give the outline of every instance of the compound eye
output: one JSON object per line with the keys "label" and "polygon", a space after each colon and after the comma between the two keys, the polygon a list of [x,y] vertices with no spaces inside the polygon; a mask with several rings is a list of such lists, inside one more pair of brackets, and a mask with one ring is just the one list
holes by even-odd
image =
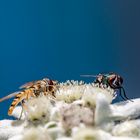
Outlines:
{"label": "compound eye", "polygon": [[113,75],[109,77],[109,81],[112,83],[116,83],[117,79],[116,81],[117,77],[114,75]]}
{"label": "compound eye", "polygon": [[51,85],[53,85],[53,81],[52,80],[48,80],[48,84]]}
{"label": "compound eye", "polygon": [[108,79],[108,83],[109,83],[111,87],[116,88],[120,85],[119,84],[118,77],[115,75],[110,75],[112,76]]}
{"label": "compound eye", "polygon": [[119,87],[122,85],[123,81],[122,77],[118,76],[117,76],[114,82],[115,82],[115,85]]}

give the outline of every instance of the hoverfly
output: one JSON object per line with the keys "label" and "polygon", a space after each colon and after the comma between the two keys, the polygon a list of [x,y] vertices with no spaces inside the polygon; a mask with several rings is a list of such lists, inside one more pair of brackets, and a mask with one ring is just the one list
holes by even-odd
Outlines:
{"label": "hoverfly", "polygon": [[91,75],[82,75],[80,76],[87,77],[94,77],[96,78],[94,82],[96,85],[96,83],[99,84],[99,87],[104,86],[110,87],[111,88],[115,90],[119,90],[121,98],[124,100],[129,100],[131,101],[126,95],[125,91],[122,85],[123,83],[123,78],[119,75],[115,73],[111,72],[112,73],[106,74]]}
{"label": "hoverfly", "polygon": [[24,102],[22,101],[27,100],[32,97],[38,97],[42,92],[44,95],[48,95],[48,94],[53,96],[54,97],[55,97],[55,93],[57,85],[58,82],[53,80],[47,79],[49,78],[44,78],[44,79],[36,81],[29,82],[24,84],[25,85],[20,86],[20,89],[24,89],[23,90],[16,92],[13,93],[0,99],[0,103],[1,102],[8,99],[14,97],[15,95],[15,97],[12,103],[9,108],[8,113],[9,116],[13,114],[12,113],[14,109],[18,104]]}

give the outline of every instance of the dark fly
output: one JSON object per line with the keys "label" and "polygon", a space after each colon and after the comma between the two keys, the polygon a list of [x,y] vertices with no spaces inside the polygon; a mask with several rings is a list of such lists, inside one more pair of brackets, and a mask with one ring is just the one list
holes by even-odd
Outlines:
{"label": "dark fly", "polygon": [[82,75],[80,76],[87,77],[95,77],[95,79],[94,83],[98,83],[99,85],[99,87],[106,86],[111,88],[115,90],[119,90],[121,98],[125,100],[128,100],[133,101],[129,99],[126,95],[125,90],[122,85],[123,83],[123,78],[119,75],[115,73],[108,73],[110,74],[105,74],[91,75]]}

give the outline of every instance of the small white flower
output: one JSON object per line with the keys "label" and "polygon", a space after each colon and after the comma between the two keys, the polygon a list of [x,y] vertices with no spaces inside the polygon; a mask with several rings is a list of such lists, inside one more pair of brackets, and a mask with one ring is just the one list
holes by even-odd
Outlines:
{"label": "small white flower", "polygon": [[22,140],[52,140],[47,131],[46,129],[45,131],[45,129],[41,127],[38,127],[36,128],[33,127],[31,128],[26,129],[24,133],[23,132],[23,136]]}
{"label": "small white flower", "polygon": [[56,102],[54,107],[51,109],[50,120],[50,121],[54,121],[58,122],[61,118],[60,110],[62,106],[66,105],[64,104],[67,104],[62,101],[57,101],[59,102]]}
{"label": "small white flower", "polygon": [[93,125],[94,123],[94,115],[93,111],[88,108],[81,106],[77,105],[73,103],[73,104],[63,106],[61,109],[61,115],[62,119],[61,119],[63,127],[68,130],[76,126],[78,126],[82,123],[86,125]]}
{"label": "small white flower", "polygon": [[111,106],[112,115],[117,118],[119,119],[117,120],[128,119],[134,119],[140,117],[140,98],[136,99],[133,99],[133,102],[132,102],[128,100],[129,101],[125,101],[117,103],[116,103],[112,105]]}
{"label": "small white flower", "polygon": [[70,80],[65,81],[67,82],[63,82],[59,84],[61,87],[72,86],[70,87],[74,86],[77,86],[84,85],[84,81],[78,81]]}
{"label": "small white flower", "polygon": [[46,124],[45,128],[47,129],[48,133],[51,137],[53,140],[54,140],[60,137],[63,137],[65,132],[61,125],[59,124],[61,123],[57,124],[53,122],[49,122],[51,123]]}
{"label": "small white flower", "polygon": [[79,131],[73,136],[73,140],[110,140],[111,136],[110,134],[105,132],[101,130],[90,128],[85,128],[83,129],[79,129]]}
{"label": "small white flower", "polygon": [[123,123],[119,124],[116,126],[114,128],[112,132],[113,135],[118,136],[124,136],[135,137],[140,138],[140,120],[130,120],[132,121],[127,121]]}
{"label": "small white flower", "polygon": [[21,133],[23,130],[23,126],[21,125],[16,125],[19,123],[17,121],[9,120],[4,120],[0,121],[0,140],[6,140],[17,135],[21,134]]}
{"label": "small white flower", "polygon": [[84,93],[84,97],[88,96],[88,95],[94,100],[92,101],[96,100],[96,96],[100,93],[104,95],[106,98],[109,104],[110,103],[111,103],[114,98],[115,98],[114,94],[116,94],[113,92],[115,91],[109,88],[105,88],[105,89],[97,87],[93,84],[88,84],[85,86]]}
{"label": "small white flower", "polygon": [[57,140],[74,140],[72,138],[68,137],[62,137],[60,138],[55,139]]}
{"label": "small white flower", "polygon": [[27,113],[27,119],[34,124],[39,124],[43,123],[48,122],[50,118],[50,114],[52,107],[50,100],[47,97],[43,96],[42,97],[34,98],[31,99],[25,104]]}
{"label": "small white flower", "polygon": [[134,138],[126,136],[127,137],[123,136],[122,137],[118,136],[119,137],[112,136],[110,140],[139,140],[139,138]]}
{"label": "small white flower", "polygon": [[14,136],[9,138],[8,140],[22,140],[23,136],[24,135],[19,134],[18,136],[18,134]]}
{"label": "small white flower", "polygon": [[110,107],[110,106],[107,99],[105,95],[101,93],[99,93],[96,97],[96,101],[95,116],[95,125],[103,129],[103,130],[110,131],[114,125],[114,119],[112,119],[112,113]]}

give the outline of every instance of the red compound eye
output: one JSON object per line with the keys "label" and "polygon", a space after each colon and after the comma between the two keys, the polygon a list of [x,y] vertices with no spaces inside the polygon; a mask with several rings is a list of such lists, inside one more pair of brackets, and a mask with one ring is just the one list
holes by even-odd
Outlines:
{"label": "red compound eye", "polygon": [[51,85],[53,85],[53,81],[52,80],[48,80],[48,84]]}
{"label": "red compound eye", "polygon": [[111,87],[116,88],[118,88],[122,86],[123,80],[119,75],[111,75],[108,80],[109,83]]}
{"label": "red compound eye", "polygon": [[114,83],[112,82],[116,81],[116,77],[117,79],[116,75],[110,75],[108,78],[109,83]]}

